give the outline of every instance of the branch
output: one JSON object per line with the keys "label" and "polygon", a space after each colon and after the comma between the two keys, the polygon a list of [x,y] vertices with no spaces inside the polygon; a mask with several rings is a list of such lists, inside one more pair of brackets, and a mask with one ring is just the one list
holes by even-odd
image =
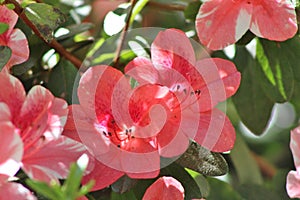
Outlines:
{"label": "branch", "polygon": [[118,64],[120,57],[121,51],[123,47],[125,38],[126,37],[126,33],[129,28],[130,24],[130,21],[134,7],[137,2],[137,0],[131,0],[131,7],[127,17],[126,23],[124,29],[123,28],[119,41],[120,39],[119,45],[118,45],[116,50],[114,59],[113,60],[113,65],[116,67]]}
{"label": "branch", "polygon": [[69,52],[60,44],[54,39],[49,42],[45,41],[41,34],[37,28],[27,17],[23,11],[25,11],[24,10],[19,3],[15,0],[5,0],[4,3],[5,4],[12,4],[15,6],[14,10],[18,15],[25,23],[28,27],[30,27],[37,36],[41,39],[49,46],[56,50],[61,56],[68,60],[73,64],[79,69],[82,63],[83,62]]}

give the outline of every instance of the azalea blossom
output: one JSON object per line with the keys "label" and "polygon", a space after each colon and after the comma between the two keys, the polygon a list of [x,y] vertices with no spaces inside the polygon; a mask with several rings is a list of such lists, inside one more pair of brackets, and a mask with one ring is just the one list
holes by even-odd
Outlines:
{"label": "azalea blossom", "polygon": [[296,171],[290,171],[287,176],[287,182],[286,187],[288,195],[292,198],[300,198],[300,126],[291,131],[291,133],[290,148],[292,152],[294,160],[295,168],[296,166]]}
{"label": "azalea blossom", "polygon": [[24,62],[28,59],[29,55],[29,51],[28,42],[24,33],[19,29],[14,29],[15,24],[16,24],[18,19],[18,15],[12,10],[8,9],[5,5],[0,5],[0,23],[4,23],[9,25],[9,26],[8,30],[1,34],[0,35],[0,46],[7,46],[11,49],[12,53],[10,58],[8,62],[7,62],[5,66],[8,70],[9,69],[14,65],[19,64]]}
{"label": "azalea blossom", "polygon": [[[21,139],[15,128],[8,120],[8,116],[4,114],[0,118],[0,150],[1,153],[0,158],[0,197],[5,197],[5,199],[26,199],[31,200],[36,199],[32,193],[29,190],[19,183],[9,182],[8,179],[12,177],[17,173],[21,166],[21,162],[23,153],[23,144]],[[2,104],[0,103],[0,107],[4,106]]]}
{"label": "azalea blossom", "polygon": [[183,200],[184,198],[184,189],[180,182],[173,178],[174,177],[169,177],[163,176],[165,177],[161,177],[154,182],[146,191],[143,197],[143,200],[154,200],[152,199],[159,200],[170,200],[168,199],[177,200]]}
{"label": "azalea blossom", "polygon": [[196,29],[200,40],[202,44],[213,50],[221,49],[237,41],[246,33],[248,29],[253,33],[259,37],[265,38],[270,40],[281,41],[287,40],[295,35],[297,31],[297,24],[295,8],[291,0],[206,0],[201,6],[196,19]]}
{"label": "azalea blossom", "polygon": [[176,136],[177,130],[180,123],[180,113],[173,111],[174,105],[179,105],[176,96],[169,91],[169,89],[163,86],[147,84],[137,88],[132,89],[127,78],[119,71],[109,66],[95,66],[88,69],[81,78],[78,90],[78,94],[80,105],[71,105],[68,121],[63,134],[82,142],[87,146],[98,161],[93,171],[84,178],[84,181],[92,178],[96,180],[96,184],[94,190],[103,188],[112,183],[125,174],[133,178],[152,178],[158,175],[160,167],[160,157],[163,153],[165,148],[173,147],[173,156],[176,156],[186,151],[178,146],[175,148],[171,142]]}
{"label": "azalea blossom", "polygon": [[0,95],[0,121],[5,120],[11,122],[16,130],[9,135],[0,140],[6,143],[12,145],[12,149],[9,153],[16,151],[17,159],[13,156],[9,154],[2,154],[2,160],[9,159],[0,166],[7,169],[6,165],[10,165],[9,169],[15,172],[7,175],[12,175],[21,167],[29,177],[37,180],[44,181],[56,180],[59,178],[66,178],[69,170],[69,165],[76,160],[86,151],[83,145],[71,139],[61,135],[68,113],[67,104],[64,100],[55,97],[46,89],[40,86],[35,86],[29,91],[27,97],[20,81],[14,77],[6,73],[0,73],[0,84],[2,88]]}
{"label": "azalea blossom", "polygon": [[[220,102],[225,100],[236,92],[240,83],[240,74],[232,62],[217,58],[207,58],[196,61],[194,50],[187,36],[181,31],[173,29],[169,29],[159,33],[152,44],[151,49],[151,60],[141,57],[137,57],[125,67],[125,72],[131,76],[142,85],[149,83],[162,85],[168,87],[170,91],[176,95],[180,101],[181,107],[182,118],[181,122],[186,142],[189,137],[208,149],[218,152],[224,152],[233,148],[235,137],[235,131],[231,123],[225,114],[214,107]],[[183,143],[181,139],[177,146]],[[199,114],[199,118],[195,117]]]}

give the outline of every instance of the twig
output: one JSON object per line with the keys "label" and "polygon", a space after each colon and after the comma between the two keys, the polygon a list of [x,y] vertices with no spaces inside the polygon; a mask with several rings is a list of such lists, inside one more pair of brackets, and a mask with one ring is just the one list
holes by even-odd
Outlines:
{"label": "twig", "polygon": [[137,3],[137,0],[131,0],[131,7],[128,14],[125,26],[123,29],[121,33],[121,35],[119,39],[120,40],[116,50],[115,52],[115,56],[113,60],[113,64],[115,67],[117,66],[119,61],[122,48],[123,48],[124,42],[126,35],[127,30],[129,29],[131,16],[132,14],[132,12],[136,3]]}
{"label": "twig", "polygon": [[4,3],[5,4],[12,4],[15,6],[14,10],[18,15],[33,31],[39,38],[43,40],[46,44],[54,49],[62,56],[68,60],[72,63],[79,69],[82,63],[83,62],[69,52],[60,44],[54,39],[53,39],[49,42],[46,41],[42,36],[40,32],[37,28],[27,17],[23,11],[25,11],[24,10],[16,0],[5,0]]}
{"label": "twig", "polygon": [[180,11],[184,11],[186,8],[186,6],[177,4],[170,4],[162,3],[151,1],[149,1],[148,4],[148,6],[150,6],[166,10]]}
{"label": "twig", "polygon": [[274,177],[275,176],[277,171],[275,167],[269,162],[264,158],[258,155],[253,152],[251,152],[252,155],[258,165],[258,166],[260,169],[260,170],[264,176],[270,178],[270,179]]}

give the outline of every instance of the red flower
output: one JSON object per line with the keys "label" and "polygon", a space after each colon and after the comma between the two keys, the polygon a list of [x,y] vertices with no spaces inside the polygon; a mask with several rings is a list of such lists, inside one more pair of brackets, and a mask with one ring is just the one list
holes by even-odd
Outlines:
{"label": "red flower", "polygon": [[[57,180],[57,178],[64,178],[67,176],[70,163],[75,161],[86,151],[83,145],[66,137],[61,135],[67,116],[67,103],[63,100],[55,97],[46,89],[40,86],[34,86],[26,96],[25,91],[20,81],[14,77],[8,74],[0,73],[0,84],[2,88],[0,95],[0,121],[9,120],[15,127],[15,131],[5,138],[0,140],[4,141],[8,140],[7,143],[12,145],[18,142],[18,148],[15,147],[14,150],[18,150],[18,156],[22,155],[21,166],[22,168],[30,178],[37,179],[43,181]],[[7,154],[2,154],[7,158],[14,159],[14,156]],[[20,137],[16,136],[15,132],[17,132]]]}
{"label": "red flower", "polygon": [[[179,105],[176,96],[170,92],[168,88],[162,86],[146,84],[138,88],[132,89],[127,78],[119,71],[109,66],[95,66],[87,70],[81,78],[78,90],[78,94],[80,105],[71,105],[68,121],[64,130],[64,134],[86,144],[98,161],[93,172],[88,175],[84,178],[84,182],[92,178],[97,180],[94,190],[103,188],[112,183],[125,174],[133,178],[152,178],[158,175],[160,167],[160,157],[163,153],[165,148],[172,146],[172,139],[176,137],[176,133],[180,122],[180,113],[173,111],[174,105]],[[181,154],[186,150],[177,147],[173,152],[173,156]]]}
{"label": "red flower", "polygon": [[[180,102],[182,116],[181,125],[182,131],[186,138],[187,143],[189,138],[193,139],[203,146],[213,151],[224,152],[232,149],[235,139],[235,130],[226,115],[214,107],[220,102],[225,100],[236,92],[240,83],[240,74],[236,69],[233,63],[227,60],[216,58],[212,59],[208,58],[196,61],[194,51],[190,41],[184,33],[178,30],[173,29],[169,29],[159,33],[155,39],[151,47],[151,60],[141,57],[136,58],[126,66],[124,71],[138,81],[140,85],[150,83],[163,85],[169,88],[170,92],[175,93]],[[177,145],[178,146],[184,142],[181,137]]]}
{"label": "red flower", "polygon": [[19,64],[24,62],[28,59],[29,55],[29,50],[28,43],[26,37],[22,31],[18,29],[13,29],[18,19],[18,15],[12,10],[8,9],[7,7],[3,5],[2,7],[0,4],[0,21],[1,23],[5,23],[9,25],[9,29],[5,32],[2,34],[0,34],[0,46],[7,46],[12,50],[12,54],[8,62],[5,66],[9,69],[10,68],[14,65]]}
{"label": "red flower", "polygon": [[287,182],[286,187],[288,195],[292,198],[300,198],[300,127],[298,127],[291,131],[291,133],[290,148],[292,152],[296,169],[296,171],[290,171],[287,176]]}
{"label": "red flower", "polygon": [[196,27],[199,38],[202,44],[213,50],[221,49],[236,42],[245,34],[248,29],[259,37],[265,38],[270,40],[281,41],[287,40],[295,35],[297,31],[297,23],[295,9],[290,0],[206,0],[201,6],[196,19]]}
{"label": "red flower", "polygon": [[152,184],[146,191],[143,197],[143,200],[170,200],[168,199],[177,200],[183,200],[184,198],[184,189],[180,182],[175,179],[171,177],[161,177]]}

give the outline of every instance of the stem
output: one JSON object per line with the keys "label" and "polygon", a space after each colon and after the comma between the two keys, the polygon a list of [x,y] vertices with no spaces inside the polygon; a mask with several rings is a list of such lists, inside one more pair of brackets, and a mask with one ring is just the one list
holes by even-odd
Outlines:
{"label": "stem", "polygon": [[130,23],[131,18],[134,7],[137,2],[137,0],[132,0],[130,1],[131,3],[131,7],[127,17],[126,22],[124,29],[123,28],[119,41],[120,39],[119,45],[118,45],[116,50],[114,59],[113,60],[113,64],[115,67],[117,66],[119,61],[122,48],[123,48],[124,42],[126,35],[127,30],[129,29]]}
{"label": "stem", "polygon": [[269,162],[264,158],[258,155],[253,152],[251,152],[252,155],[259,167],[261,171],[264,176],[270,178],[270,179],[274,177],[275,176],[277,171],[275,167]]}
{"label": "stem", "polygon": [[61,56],[68,60],[73,64],[75,65],[75,67],[79,69],[82,63],[83,62],[69,52],[60,44],[54,39],[49,42],[48,42],[43,38],[41,34],[37,28],[27,17],[23,11],[25,11],[24,10],[19,3],[15,0],[5,0],[4,3],[5,4],[12,4],[15,6],[14,10],[17,15],[24,21],[26,25],[30,27],[37,36],[41,39],[49,46],[56,50]]}
{"label": "stem", "polygon": [[177,4],[167,4],[151,1],[149,1],[148,4],[148,6],[150,6],[166,10],[180,11],[184,11],[186,8],[186,6]]}

